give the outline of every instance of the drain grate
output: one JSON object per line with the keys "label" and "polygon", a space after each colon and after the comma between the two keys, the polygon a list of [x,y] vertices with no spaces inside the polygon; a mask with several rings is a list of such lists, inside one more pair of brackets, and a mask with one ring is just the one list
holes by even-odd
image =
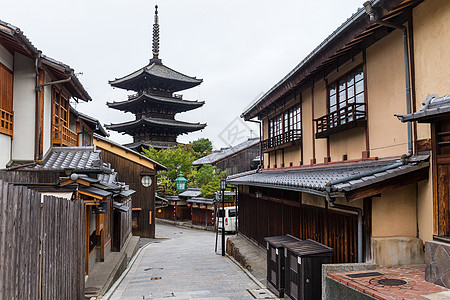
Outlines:
{"label": "drain grate", "polygon": [[151,280],[159,280],[163,277],[151,277]]}
{"label": "drain grate", "polygon": [[163,268],[149,267],[150,268],[145,268],[144,271],[157,270],[162,270]]}
{"label": "drain grate", "polygon": [[384,275],[384,274],[377,272],[363,272],[365,273],[360,273],[346,274],[347,277],[354,278],[358,278],[371,277],[380,276]]}
{"label": "drain grate", "polygon": [[247,289],[248,292],[256,299],[274,299],[274,297],[272,293],[271,293],[266,289]]}
{"label": "drain grate", "polygon": [[399,286],[407,284],[407,281],[399,279],[391,279],[386,278],[378,280],[378,283],[385,286]]}

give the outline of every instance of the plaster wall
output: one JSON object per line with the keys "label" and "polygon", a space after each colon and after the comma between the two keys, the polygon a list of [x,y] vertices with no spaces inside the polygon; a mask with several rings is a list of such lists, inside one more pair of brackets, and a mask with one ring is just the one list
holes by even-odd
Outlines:
{"label": "plaster wall", "polygon": [[367,49],[366,68],[367,72],[368,108],[368,123],[370,147],[370,155],[373,157],[387,157],[401,155],[407,152],[407,125],[399,121],[393,114],[402,114],[406,113],[404,67],[402,34],[401,30],[394,30],[392,33],[374,44]]}
{"label": "plaster wall", "polygon": [[[327,114],[327,88],[326,84],[324,80],[322,80],[314,86],[314,119]],[[327,156],[327,141],[326,137],[321,139],[315,139],[316,155],[317,163],[322,163],[324,162],[323,158]],[[314,129],[314,133],[316,133],[315,122],[313,122]]]}
{"label": "plaster wall", "polygon": [[419,231],[419,238],[423,240],[424,242],[433,240],[433,201],[432,172],[432,168],[430,165],[429,174],[429,179],[417,183],[418,199],[418,209]]}
{"label": "plaster wall", "polygon": [[11,160],[11,138],[9,135],[1,134],[0,132],[0,169],[2,169],[6,168],[6,164]]}
{"label": "plaster wall", "polygon": [[[432,1],[425,1],[413,9],[412,14],[413,20],[414,53],[415,73],[416,101],[417,111],[422,107],[421,102],[425,100],[427,95],[432,94],[438,94],[440,97],[446,94],[450,94],[450,73],[448,65],[450,58],[449,44],[450,38],[450,32],[448,24],[450,17],[450,1],[446,0],[436,0]],[[418,139],[430,138],[430,128],[428,124],[418,124]]]}
{"label": "plaster wall", "polygon": [[302,193],[301,198],[301,200],[302,204],[314,206],[319,207],[325,208],[325,198],[320,196],[315,195],[306,193]]}
{"label": "plaster wall", "polygon": [[346,62],[339,66],[339,68],[333,72],[327,75],[327,79],[326,77],[328,83],[332,83],[342,76],[349,72],[356,67],[362,64],[363,62],[363,57],[362,53],[360,53],[355,56],[353,60],[350,60]]}
{"label": "plaster wall", "polygon": [[358,127],[334,134],[329,137],[330,143],[330,155],[333,161],[341,161],[344,154],[346,154],[348,160],[357,159],[362,159],[362,151],[366,150],[365,143],[365,128]]}
{"label": "plaster wall", "polygon": [[411,184],[404,187],[398,188],[381,194],[381,197],[372,197],[372,238],[383,237],[393,237],[397,236],[412,237],[416,237],[416,189],[415,184]]}
{"label": "plaster wall", "polygon": [[313,160],[313,131],[312,108],[312,93],[310,88],[309,88],[302,92],[302,127],[303,163],[305,165],[309,165],[312,158]]}
{"label": "plaster wall", "polygon": [[296,146],[285,148],[284,157],[284,161],[285,167],[290,167],[290,163],[292,163],[292,166],[300,166],[301,158],[301,147],[300,145],[296,145]]}
{"label": "plaster wall", "polygon": [[[51,146],[51,133],[52,111],[51,87],[43,87],[44,99],[44,113],[43,136],[43,152],[44,156],[47,153]],[[50,82],[51,80],[52,79],[47,76],[45,76],[45,82]]]}
{"label": "plaster wall", "polygon": [[15,53],[14,64],[14,87],[13,91],[14,95],[14,101],[13,105],[14,111],[14,138],[12,144],[12,159],[17,160],[34,160],[35,134],[35,77],[34,64],[33,60],[18,53]]}
{"label": "plaster wall", "polygon": [[13,71],[14,69],[14,62],[13,55],[7,50],[2,46],[0,44],[0,63],[1,63],[6,66],[9,70]]}

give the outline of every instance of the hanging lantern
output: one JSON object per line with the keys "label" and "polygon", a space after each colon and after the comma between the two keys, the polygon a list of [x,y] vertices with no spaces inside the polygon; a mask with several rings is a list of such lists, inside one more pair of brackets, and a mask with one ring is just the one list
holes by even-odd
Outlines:
{"label": "hanging lantern", "polygon": [[176,183],[176,188],[179,193],[184,192],[186,189],[186,182],[188,181],[183,175],[181,171],[180,173],[176,179],[174,180]]}

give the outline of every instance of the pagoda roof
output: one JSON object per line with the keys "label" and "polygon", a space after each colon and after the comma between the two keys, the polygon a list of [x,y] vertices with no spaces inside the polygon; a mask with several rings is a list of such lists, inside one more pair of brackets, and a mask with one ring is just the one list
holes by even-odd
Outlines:
{"label": "pagoda roof", "polygon": [[139,142],[138,142],[122,145],[135,151],[141,152],[141,148],[149,148],[150,146],[156,149],[166,149],[171,148],[179,144],[177,142],[157,141],[141,141]]}
{"label": "pagoda roof", "polygon": [[158,60],[154,60],[152,59],[148,65],[128,75],[121,78],[116,78],[115,80],[109,81],[109,84],[114,87],[130,90],[139,91],[150,89],[154,89],[175,92],[191,88],[201,84],[203,80],[188,76],[174,70],[164,65]]}
{"label": "pagoda roof", "polygon": [[107,107],[127,112],[135,113],[141,111],[142,106],[145,106],[149,107],[155,104],[163,105],[169,107],[176,112],[183,112],[198,108],[204,105],[204,101],[184,100],[178,97],[169,97],[154,95],[149,94],[144,92],[136,97],[127,100],[115,102],[107,102]]}
{"label": "pagoda roof", "polygon": [[163,132],[165,131],[169,131],[176,134],[180,134],[197,131],[205,128],[207,124],[193,123],[185,122],[171,119],[151,118],[143,118],[135,120],[116,124],[105,125],[107,129],[125,133],[133,136],[137,133],[142,132],[146,132],[153,129]]}

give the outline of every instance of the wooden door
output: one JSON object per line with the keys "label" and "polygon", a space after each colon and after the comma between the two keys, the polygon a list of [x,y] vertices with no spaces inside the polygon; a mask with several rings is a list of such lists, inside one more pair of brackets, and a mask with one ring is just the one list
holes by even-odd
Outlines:
{"label": "wooden door", "polygon": [[450,166],[450,120],[442,120],[440,121],[436,121],[432,126],[433,153],[435,154],[433,158],[433,174],[434,196],[434,231],[435,235],[443,237],[450,237],[450,200],[450,188],[449,184]]}

